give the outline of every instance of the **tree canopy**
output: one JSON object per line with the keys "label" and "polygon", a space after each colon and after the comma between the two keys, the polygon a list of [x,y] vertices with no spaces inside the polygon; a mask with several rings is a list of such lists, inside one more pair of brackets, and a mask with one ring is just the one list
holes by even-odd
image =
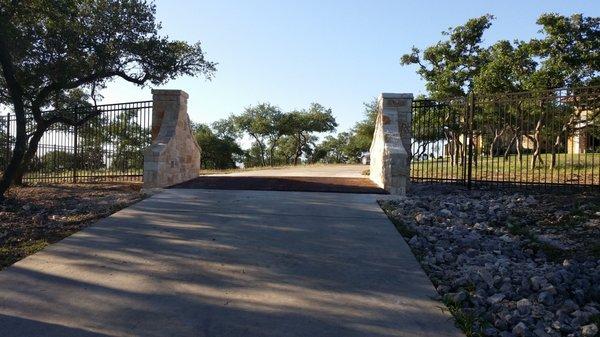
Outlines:
{"label": "tree canopy", "polygon": [[244,152],[235,141],[235,139],[229,136],[215,133],[207,124],[195,124],[193,127],[195,137],[202,150],[201,167],[204,169],[228,169],[236,167],[236,161],[243,160]]}
{"label": "tree canopy", "polygon": [[586,17],[581,14],[568,16],[552,13],[540,15],[537,23],[540,27],[541,37],[525,41],[514,41],[502,40],[488,46],[484,45],[484,33],[492,24],[494,17],[489,14],[468,20],[465,24],[453,28],[441,33],[448,38],[426,48],[422,51],[416,47],[400,58],[401,65],[416,65],[418,74],[424,79],[431,98],[440,99],[464,96],[471,91],[478,93],[490,93],[545,89],[568,86],[579,86],[599,83],[600,65],[600,17]]}
{"label": "tree canopy", "polygon": [[[314,134],[334,131],[337,126],[332,110],[314,102],[306,109],[296,110],[285,112],[277,106],[270,103],[259,103],[259,104],[245,108],[243,112],[213,123],[212,128],[204,127],[203,133],[211,133],[213,137],[233,142],[238,146],[225,149],[229,157],[235,157],[236,161],[244,162],[245,167],[290,164],[299,164],[302,157],[307,160],[311,157],[317,138]],[[233,150],[240,148],[235,139],[241,140],[247,136],[250,140],[250,147],[241,153]],[[217,153],[211,154],[212,150],[203,147],[203,159],[207,154],[210,158]]]}
{"label": "tree canopy", "polygon": [[72,125],[83,122],[88,116],[68,114],[69,109],[58,109],[69,92],[76,89],[85,92],[94,99],[110,80],[119,78],[136,85],[160,85],[175,77],[201,75],[209,79],[215,71],[215,63],[206,60],[199,43],[190,44],[183,41],[172,40],[159,34],[161,26],[155,19],[155,5],[151,2],[140,0],[121,1],[115,0],[51,0],[30,0],[22,1],[0,0],[0,65],[3,73],[0,79],[0,104],[11,106],[17,121],[17,131],[13,155],[0,183],[0,196],[4,193],[16,175],[19,168],[25,166],[35,154],[38,142],[49,127],[56,123]]}

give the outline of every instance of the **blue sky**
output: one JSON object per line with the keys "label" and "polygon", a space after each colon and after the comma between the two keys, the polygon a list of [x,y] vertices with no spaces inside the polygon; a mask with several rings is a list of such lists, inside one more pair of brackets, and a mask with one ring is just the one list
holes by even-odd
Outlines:
{"label": "blue sky", "polygon": [[[415,68],[399,66],[399,57],[414,45],[421,48],[439,41],[443,30],[464,23],[467,19],[489,13],[497,16],[492,27],[485,36],[486,44],[502,39],[527,39],[536,35],[539,28],[534,22],[541,13],[550,12],[565,14],[582,13],[588,16],[600,16],[600,1],[394,1],[264,1],[260,0],[246,1],[192,1],[158,0],[157,4],[157,17],[163,24],[163,32],[172,38],[192,42],[201,41],[208,58],[220,64],[212,82],[199,78],[181,78],[170,82],[161,88],[186,90],[190,96],[188,109],[192,121],[208,123],[242,111],[244,107],[261,102],[271,102],[286,110],[306,107],[313,101],[332,108],[340,126],[338,132],[347,129],[362,118],[362,103],[383,92],[401,92],[424,93],[423,81],[415,74]],[[150,88],[138,88],[122,81],[114,81],[104,93],[104,102],[109,103],[151,99]]]}

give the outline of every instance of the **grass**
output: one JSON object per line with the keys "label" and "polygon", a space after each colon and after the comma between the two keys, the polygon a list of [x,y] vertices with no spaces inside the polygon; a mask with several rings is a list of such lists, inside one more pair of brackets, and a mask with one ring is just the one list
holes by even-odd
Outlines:
{"label": "grass", "polygon": [[443,301],[448,311],[451,313],[455,320],[455,325],[464,332],[467,337],[484,337],[483,332],[484,328],[490,324],[482,318],[464,310],[459,303],[457,303],[446,297]]}
{"label": "grass", "polygon": [[589,252],[591,256],[595,257],[600,259],[600,243],[595,243],[597,244],[593,244],[589,249]]}
{"label": "grass", "polygon": [[595,314],[591,316],[590,317],[589,322],[595,324],[596,324],[596,326],[600,327],[600,314]]}
{"label": "grass", "polygon": [[[481,157],[472,167],[472,174],[473,180],[492,181],[504,181],[514,183],[544,183],[577,184],[600,185],[600,153],[589,153],[585,154],[557,154],[557,166],[553,170],[550,166],[551,154],[541,154],[543,165],[538,163],[534,169],[531,164],[532,155],[524,155],[521,162],[516,155],[509,155],[506,161],[503,157]],[[448,157],[429,160],[413,161],[411,165],[411,177],[415,178],[436,179],[462,179],[464,167],[460,165],[452,165]]]}
{"label": "grass", "polygon": [[534,244],[535,248],[542,251],[547,257],[549,259],[553,261],[558,262],[562,261],[569,254],[561,249],[544,242],[541,242],[530,230],[527,225],[520,223],[514,219],[509,219],[506,224],[507,229],[509,233],[513,235],[517,235],[528,239]]}
{"label": "grass", "polygon": [[7,266],[11,265],[29,255],[36,253],[44,248],[49,245],[48,241],[44,239],[38,239],[19,243],[18,245],[10,246],[0,246],[0,269]]}
{"label": "grass", "polygon": [[[77,181],[80,182],[91,182],[111,180],[112,181],[141,181],[143,173],[143,169],[133,169],[125,171],[119,170],[105,169],[89,170],[81,169],[76,171]],[[52,182],[54,183],[73,182],[73,170],[59,170],[55,171],[37,171],[25,173],[24,181],[28,183],[39,183]]]}

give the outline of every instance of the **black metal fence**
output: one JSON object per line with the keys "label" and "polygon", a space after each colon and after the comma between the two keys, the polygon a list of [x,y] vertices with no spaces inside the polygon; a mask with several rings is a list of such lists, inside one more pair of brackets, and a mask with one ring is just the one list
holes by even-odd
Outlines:
{"label": "black metal fence", "polygon": [[[39,182],[88,182],[141,180],[143,173],[143,151],[151,142],[151,119],[152,101],[143,101],[83,107],[62,112],[74,116],[81,116],[85,122],[78,126],[71,126],[59,123],[50,127],[40,141],[35,156],[31,161],[23,180]],[[0,116],[0,167],[5,169],[14,147],[16,126],[15,115]],[[33,130],[32,126],[27,129]]]}
{"label": "black metal fence", "polygon": [[411,177],[414,181],[444,181],[464,183],[469,186],[473,183],[484,183],[529,185],[600,186],[600,86],[579,88],[489,95],[473,95],[444,101],[422,100],[413,100],[413,131]]}

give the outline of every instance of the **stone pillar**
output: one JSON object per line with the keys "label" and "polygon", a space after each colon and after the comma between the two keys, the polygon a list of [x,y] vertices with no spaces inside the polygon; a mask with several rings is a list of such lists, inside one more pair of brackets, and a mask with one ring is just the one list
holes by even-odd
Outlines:
{"label": "stone pillar", "polygon": [[200,160],[201,150],[195,139],[192,131],[189,117],[187,113],[187,106],[188,94],[181,90],[152,90],[153,98],[152,125],[152,145],[144,151],[143,188],[160,188],[169,186],[192,179],[198,176],[200,168]]}
{"label": "stone pillar", "polygon": [[404,94],[382,93],[378,101],[378,113],[374,135],[370,150],[370,179],[391,194],[402,195],[406,193],[410,178],[411,145],[412,131],[412,94]]}

